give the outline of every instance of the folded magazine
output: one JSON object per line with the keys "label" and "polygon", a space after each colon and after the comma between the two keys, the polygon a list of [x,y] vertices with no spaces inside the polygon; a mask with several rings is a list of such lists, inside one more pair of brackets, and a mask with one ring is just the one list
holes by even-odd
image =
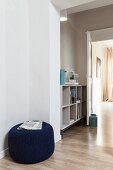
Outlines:
{"label": "folded magazine", "polygon": [[18,130],[24,129],[29,130],[41,130],[42,128],[42,122],[38,121],[27,121],[25,122],[18,127]]}

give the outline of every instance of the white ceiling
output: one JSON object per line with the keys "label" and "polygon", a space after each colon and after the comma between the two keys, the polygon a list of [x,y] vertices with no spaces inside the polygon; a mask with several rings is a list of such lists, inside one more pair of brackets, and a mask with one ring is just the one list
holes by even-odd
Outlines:
{"label": "white ceiling", "polygon": [[61,9],[65,9],[73,7],[84,4],[89,2],[96,1],[94,0],[52,0],[54,4],[55,4]]}
{"label": "white ceiling", "polygon": [[100,7],[109,5],[113,4],[113,0],[51,0],[52,2],[62,10],[63,9],[68,9],[68,14],[73,13],[74,13],[87,10]]}

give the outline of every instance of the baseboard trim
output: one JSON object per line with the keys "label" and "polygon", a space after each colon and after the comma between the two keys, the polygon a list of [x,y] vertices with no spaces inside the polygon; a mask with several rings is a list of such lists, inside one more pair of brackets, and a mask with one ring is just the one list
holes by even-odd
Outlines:
{"label": "baseboard trim", "polygon": [[0,152],[0,159],[4,158],[7,154],[8,156],[8,148]]}
{"label": "baseboard trim", "polygon": [[61,139],[61,135],[57,136],[55,139],[55,143],[59,142]]}

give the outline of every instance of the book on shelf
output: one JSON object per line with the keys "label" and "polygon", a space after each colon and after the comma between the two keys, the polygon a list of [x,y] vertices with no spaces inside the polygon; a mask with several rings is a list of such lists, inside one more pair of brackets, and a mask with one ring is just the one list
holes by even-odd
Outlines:
{"label": "book on shelf", "polygon": [[74,103],[76,102],[76,89],[74,88],[72,88],[70,94],[70,99],[71,101],[69,102]]}

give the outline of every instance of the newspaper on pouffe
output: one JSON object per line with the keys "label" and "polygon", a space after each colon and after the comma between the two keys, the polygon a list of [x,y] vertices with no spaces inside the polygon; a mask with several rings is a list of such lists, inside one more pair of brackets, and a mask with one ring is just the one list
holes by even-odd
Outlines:
{"label": "newspaper on pouffe", "polygon": [[30,130],[41,130],[42,128],[42,122],[40,121],[27,121],[25,122],[18,127],[17,129],[19,130],[23,129]]}

